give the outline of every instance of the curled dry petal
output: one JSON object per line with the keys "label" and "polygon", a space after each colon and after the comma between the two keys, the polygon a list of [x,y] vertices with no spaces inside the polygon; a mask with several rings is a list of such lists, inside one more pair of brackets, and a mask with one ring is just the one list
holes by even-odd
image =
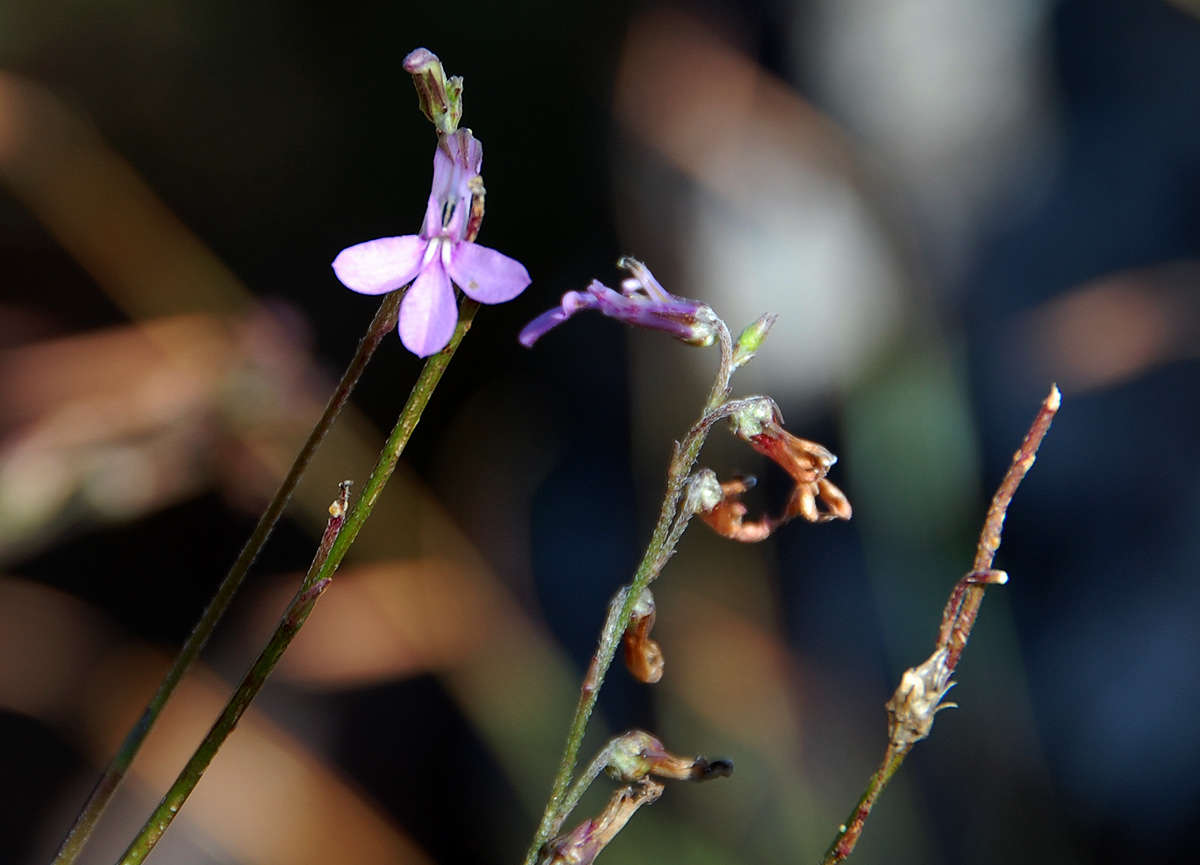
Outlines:
{"label": "curled dry petal", "polygon": [[[814,523],[826,522],[836,519],[849,520],[852,515],[852,508],[847,498],[833,483],[822,477],[819,481],[804,483],[797,483],[784,514],[778,522],[782,524],[797,516]],[[818,501],[825,506],[823,510],[818,504]]]}
{"label": "curled dry petal", "polygon": [[698,515],[721,536],[744,542],[757,542],[769,537],[775,529],[798,516],[815,523],[839,519],[848,520],[852,515],[852,507],[846,496],[825,476],[838,459],[830,451],[818,443],[792,435],[783,428],[777,407],[768,399],[746,400],[746,406],[731,417],[734,433],[783,468],[793,480],[795,485],[784,512],[777,518],[765,517],[752,521],[746,519],[748,510],[740,497],[755,485],[753,477],[739,478],[721,484],[722,497],[717,504]]}
{"label": "curled dry petal", "polygon": [[652,684],[661,680],[665,664],[661,646],[649,636],[656,617],[656,609],[654,600],[650,590],[646,587],[635,604],[631,620],[622,637],[623,656],[627,668],[632,675],[643,683]]}
{"label": "curled dry petal", "polygon": [[776,423],[764,427],[762,432],[749,436],[747,440],[753,448],[777,463],[798,483],[812,483],[824,478],[830,468],[836,463],[837,459],[830,451],[817,443],[792,435]]}
{"label": "curled dry petal", "polygon": [[770,536],[776,525],[770,518],[764,517],[756,521],[746,521],[747,507],[739,498],[742,494],[754,487],[756,480],[753,476],[735,478],[721,484],[722,498],[716,505],[706,512],[702,511],[699,515],[714,531],[725,537],[747,543],[754,543],[765,539]]}

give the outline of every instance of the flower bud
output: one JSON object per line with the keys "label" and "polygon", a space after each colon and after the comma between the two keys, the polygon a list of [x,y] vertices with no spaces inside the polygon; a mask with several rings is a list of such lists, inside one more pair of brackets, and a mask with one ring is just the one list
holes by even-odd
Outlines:
{"label": "flower bud", "polygon": [[440,59],[426,48],[418,48],[408,54],[403,61],[404,67],[412,77],[418,96],[420,109],[440,133],[448,135],[456,131],[462,114],[462,77],[446,78]]}
{"label": "flower bud", "polygon": [[736,341],[733,357],[733,368],[736,369],[748,363],[755,355],[760,348],[772,327],[778,318],[778,314],[768,313],[763,315],[744,329]]}

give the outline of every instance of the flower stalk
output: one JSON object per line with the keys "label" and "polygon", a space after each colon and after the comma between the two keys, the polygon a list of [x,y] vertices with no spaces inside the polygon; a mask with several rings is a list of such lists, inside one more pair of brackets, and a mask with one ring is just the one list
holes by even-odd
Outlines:
{"label": "flower stalk", "polygon": [[321,594],[327,587],[370,514],[399,460],[445,370],[473,321],[480,305],[469,299],[464,299],[454,333],[448,345],[427,361],[359,497],[326,546],[324,538],[320,551],[272,638],[198,749],[119,861],[121,865],[137,865],[149,854],[187,799],[215,754],[249,703],[257,694]]}
{"label": "flower stalk", "polygon": [[[631,730],[611,739],[592,761],[572,786],[564,801],[563,812],[570,813],[596,778],[602,773],[626,786],[615,794],[604,814],[600,818],[587,820],[574,829],[547,844],[547,863],[578,863],[593,859],[625,824],[636,808],[629,809],[630,797],[639,790],[652,796],[640,802],[638,806],[656,800],[661,793],[661,786],[652,780],[650,776],[667,780],[704,781],[730,776],[734,770],[732,762],[724,759],[710,760],[702,756],[681,757],[667,751],[659,739],[641,730]],[[612,831],[597,834],[597,825],[608,825]],[[615,825],[611,818],[618,812],[625,817]]]}
{"label": "flower stalk", "polygon": [[54,865],[70,865],[75,862],[123,779],[146,738],[181,679],[202,651],[242,584],[251,566],[264,546],[286,507],[300,479],[349,397],[381,341],[395,326],[400,293],[394,293],[383,300],[321,415],[241,551],[178,653],[155,693],[105,769],[64,840],[54,860]]}
{"label": "flower stalk", "polygon": [[[284,648],[303,622],[370,513],[431,396],[480,306],[472,296],[490,304],[511,298],[530,281],[523,266],[505,256],[474,244],[484,213],[484,192],[480,170],[483,149],[468,130],[457,131],[462,109],[462,78],[447,78],[437,57],[425,49],[416,49],[403,62],[416,87],[420,107],[438,131],[433,187],[427,207],[425,236],[386,239],[346,249],[333,265],[340,279],[364,283],[356,288],[364,293],[386,295],[327,406],[242,551],[197,623],[158,689],[94,789],[59,850],[53,865],[74,864],[170,695],[204,647],[272,531],[305,469],[341,410],[382,338],[399,323],[402,336],[421,333],[421,357],[430,355],[349,521],[347,531],[330,540],[331,547],[311,585],[307,578],[277,634]],[[223,734],[205,758],[203,744],[188,768],[198,768],[193,779],[182,773],[167,798],[181,805],[224,738]],[[267,665],[257,681],[258,663],[245,680],[247,705],[279,658],[268,661],[275,638],[258,661]],[[395,271],[394,248],[397,241],[408,253],[420,246],[421,266]],[[236,694],[210,735],[233,713],[230,730],[245,707]],[[459,309],[445,269],[462,283],[467,295]],[[147,837],[146,829],[130,847],[132,861],[140,861],[139,850]],[[160,836],[178,807],[172,807],[169,816],[156,822]],[[401,301],[420,288],[421,297],[405,305]],[[382,242],[388,255],[378,253]]]}
{"label": "flower stalk", "polygon": [[524,861],[524,865],[534,865],[544,845],[557,834],[574,804],[568,790],[582,741],[601,686],[645,589],[659,574],[675,551],[675,547],[694,511],[679,507],[690,476],[704,442],[715,423],[744,408],[748,399],[721,404],[728,394],[733,370],[733,348],[729,330],[720,319],[715,319],[714,332],[721,349],[721,362],[702,415],[675,448],[668,472],[666,492],[651,539],[629,586],[619,590],[610,605],[597,648],[585,677],[546,808]]}
{"label": "flower stalk", "polygon": [[972,570],[954,585],[948,600],[933,654],[924,663],[906,671],[896,691],[886,705],[889,721],[888,743],[882,760],[845,823],[841,824],[822,861],[822,865],[833,865],[846,859],[855,848],[876,801],[915,744],[929,735],[937,712],[952,705],[941,702],[953,684],[951,680],[976,620],[982,599],[988,585],[1004,584],[1009,579],[1005,572],[992,569],[993,560],[1000,543],[1005,516],[1016,490],[1036,459],[1037,452],[1060,406],[1061,394],[1053,384],[991,502],[981,531]]}
{"label": "flower stalk", "polygon": [[329,508],[330,516],[316,554],[303,582],[290,603],[272,637],[225,707],[223,711],[165,796],[121,857],[121,865],[134,865],[143,861],[160,839],[196,785],[218,750],[232,731],[292,640],[306,621],[316,602],[331,582],[331,576],[320,576],[334,544],[344,525],[348,509],[350,482],[345,480],[340,486],[338,496]]}
{"label": "flower stalk", "polygon": [[[598,825],[618,831],[636,807],[627,808],[645,787],[627,787],[610,802],[610,811],[621,814],[619,821],[604,815],[556,838],[568,814],[611,755],[603,751],[572,787],[571,780],[589,718],[619,645],[623,645],[627,668],[640,681],[652,684],[661,678],[664,664],[661,648],[649,636],[655,617],[655,605],[648,588],[665,566],[694,515],[708,520],[729,494],[710,469],[692,471],[714,423],[730,418],[735,433],[791,470],[774,450],[761,448],[754,436],[801,443],[807,447],[804,457],[794,456],[791,461],[807,460],[804,477],[807,516],[817,522],[816,495],[828,503],[828,496],[817,487],[835,458],[816,444],[792,437],[779,427],[779,409],[768,396],[729,400],[732,376],[736,369],[749,362],[761,347],[777,316],[763,315],[742,332],[735,347],[726,323],[705,303],[669,294],[642,262],[624,256],[617,265],[629,273],[618,292],[593,279],[586,293],[566,292],[559,305],[537,317],[522,330],[518,340],[528,347],[578,312],[590,309],[636,327],[663,332],[686,344],[703,347],[718,343],[720,354],[719,367],[699,418],[674,448],[667,475],[666,491],[652,536],[630,584],[618,590],[609,605],[596,650],[585,676],[547,804],[523,865],[534,865],[541,856],[552,862],[590,862],[612,835],[597,831]],[[849,503],[843,499],[842,518],[849,518]]]}

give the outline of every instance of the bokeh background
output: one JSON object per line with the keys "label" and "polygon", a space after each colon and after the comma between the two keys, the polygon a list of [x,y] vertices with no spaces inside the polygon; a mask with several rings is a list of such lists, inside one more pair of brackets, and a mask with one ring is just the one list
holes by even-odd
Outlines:
{"label": "bokeh background", "polygon": [[[165,863],[515,863],[531,835],[607,600],[632,571],[655,515],[670,445],[697,414],[714,354],[583,316],[527,352],[514,342],[520,325],[596,275],[614,285],[617,255],[637,254],[674,293],[708,300],[736,329],[765,310],[782,314],[764,353],[737,378],[736,392],[773,394],[795,433],[824,442],[842,457],[832,476],[856,505],[851,524],[791,525],[761,546],[736,546],[694,526],[656,589],[667,676],[651,689],[613,672],[588,752],[609,732],[641,725],[681,752],[733,758],[732,780],[671,788],[602,854],[608,863],[766,864],[817,861],[882,753],[885,702],[903,670],[928,656],[947,590],[968,567],[985,503],[1051,380],[1063,388],[1063,411],[1011,511],[998,563],[1013,579],[988,595],[948,711],[882,799],[853,860],[862,863],[1124,862],[1185,860],[1200,804],[1200,587],[1200,21],[1195,4],[1122,0],[858,0],[457,4],[195,0],[6,0],[0,7],[0,621],[0,859],[47,863],[89,788],[251,528],[376,307],[335,282],[328,263],[346,244],[418,229],[435,141],[399,63],[408,49],[427,45],[466,81],[464,122],[484,142],[488,213],[480,240],[525,262],[535,281],[517,302],[482,312],[435,398],[396,478],[333,588],[154,856]],[[149,742],[84,862],[111,862],[157,800],[272,627],[312,550],[338,479],[363,480],[419,366],[388,339],[217,637]],[[764,507],[778,506],[785,480],[719,431],[703,459],[721,474],[757,472]],[[608,793],[598,788],[577,817],[596,812]]]}

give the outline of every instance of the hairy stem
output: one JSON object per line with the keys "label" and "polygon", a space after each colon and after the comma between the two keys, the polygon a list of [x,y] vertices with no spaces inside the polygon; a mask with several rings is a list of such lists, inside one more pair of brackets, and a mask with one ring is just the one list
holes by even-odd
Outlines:
{"label": "hairy stem", "polygon": [[427,361],[356,503],[326,548],[325,543],[267,647],[259,657],[198,749],[121,858],[120,865],[134,865],[143,861],[161,837],[196,785],[215,754],[261,687],[295,634],[303,624],[317,599],[328,585],[370,514],[420,419],[445,370],[470,326],[480,305],[473,300],[463,299],[454,335],[446,347]]}
{"label": "hairy stem", "polygon": [[725,323],[719,323],[718,332],[721,354],[721,362],[702,415],[675,449],[668,472],[666,492],[651,539],[629,586],[621,589],[611,602],[596,650],[586,673],[549,798],[538,828],[524,860],[524,865],[534,865],[544,844],[556,835],[577,799],[567,794],[587,726],[601,687],[613,660],[622,635],[629,624],[636,601],[646,587],[656,578],[672,555],[687,519],[680,512],[680,500],[688,477],[713,424],[733,412],[735,403],[721,405],[728,395],[733,371],[731,338]]}
{"label": "hairy stem", "polygon": [[325,408],[249,538],[183,645],[161,683],[101,776],[63,842],[54,860],[54,865],[70,865],[75,862],[173,691],[202,650],[242,584],[248,571],[274,529],[301,477],[350,395],[383,337],[392,330],[402,292],[394,292],[384,299]]}
{"label": "hairy stem", "polygon": [[[981,531],[972,571],[955,586],[946,607],[933,656],[921,667],[909,671],[905,678],[923,668],[932,666],[946,683],[956,667],[974,624],[987,584],[1007,580],[1006,574],[989,571],[999,545],[1006,513],[1017,488],[1035,460],[1038,449],[1060,405],[1061,395],[1054,385],[1043,403],[993,498]],[[869,781],[861,797],[845,823],[840,826],[822,861],[822,865],[833,865],[846,859],[855,848],[877,798],[900,767],[916,741],[928,734],[937,703],[945,691],[945,687],[929,707],[928,725],[919,735],[901,739],[892,735],[880,765]],[[998,580],[978,578],[991,572],[1003,578]],[[899,688],[893,702],[902,694]]]}

